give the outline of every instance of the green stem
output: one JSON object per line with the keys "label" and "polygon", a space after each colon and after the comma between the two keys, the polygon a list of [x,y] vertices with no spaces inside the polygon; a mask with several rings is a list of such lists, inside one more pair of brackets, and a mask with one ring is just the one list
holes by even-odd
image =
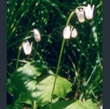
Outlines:
{"label": "green stem", "polygon": [[58,74],[61,61],[63,50],[65,42],[65,40],[63,39],[61,48],[59,58],[56,71],[55,78],[53,86],[51,99],[51,104],[50,109],[52,109],[52,100],[55,87],[57,76]]}
{"label": "green stem", "polygon": [[[19,48],[19,50],[17,58],[16,67],[16,71],[18,67],[18,62],[20,55],[22,47],[22,44]],[[27,37],[30,32],[32,31],[29,31],[26,36],[26,38],[22,39],[25,40],[28,38],[29,38],[31,37]]]}
{"label": "green stem", "polygon": [[33,109],[37,109],[37,105],[35,101],[33,101]]}
{"label": "green stem", "polygon": [[18,62],[20,55],[22,47],[20,45],[18,54],[17,58],[16,67],[16,71],[18,67]]}
{"label": "green stem", "polygon": [[[52,100],[54,92],[56,81],[59,71],[59,69],[60,65],[63,52],[65,41],[65,39],[63,39],[60,52],[57,66],[55,76],[55,78],[52,91],[51,98],[51,102],[50,109],[52,109]],[[69,24],[70,20],[72,17],[74,13],[74,10],[70,15],[66,23],[66,26]]]}
{"label": "green stem", "polygon": [[66,27],[68,25],[70,20],[74,14],[75,12],[74,10],[70,15],[66,23]]}

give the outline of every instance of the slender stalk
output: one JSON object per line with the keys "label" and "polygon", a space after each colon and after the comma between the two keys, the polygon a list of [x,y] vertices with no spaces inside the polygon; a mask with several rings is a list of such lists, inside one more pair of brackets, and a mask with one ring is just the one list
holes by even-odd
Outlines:
{"label": "slender stalk", "polygon": [[63,39],[61,48],[59,58],[56,71],[55,78],[53,86],[51,98],[51,102],[50,109],[52,109],[52,100],[55,87],[57,76],[58,74],[61,61],[61,59],[62,55],[65,42],[65,40]]}
{"label": "slender stalk", "polygon": [[[51,98],[51,102],[50,109],[52,109],[52,100],[54,92],[56,81],[59,71],[59,69],[60,65],[63,52],[65,41],[65,39],[63,39],[60,51],[58,62],[55,75],[55,78],[52,91]],[[74,13],[74,10],[70,15],[66,23],[66,27],[68,25],[70,20],[72,17]]]}
{"label": "slender stalk", "polygon": [[[19,50],[17,58],[16,67],[16,71],[18,67],[18,63],[21,51],[22,47],[22,44],[19,48]],[[27,35],[28,37],[28,34],[32,31],[29,31]],[[26,38],[25,37],[25,39],[26,39]],[[24,40],[24,39],[23,38],[23,40]]]}
{"label": "slender stalk", "polygon": [[37,105],[38,106],[34,100],[33,102],[33,109],[37,109]]}

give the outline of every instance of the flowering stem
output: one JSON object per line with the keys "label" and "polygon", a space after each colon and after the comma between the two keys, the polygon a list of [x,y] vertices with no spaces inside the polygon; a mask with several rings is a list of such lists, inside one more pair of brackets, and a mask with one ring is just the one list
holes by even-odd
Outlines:
{"label": "flowering stem", "polygon": [[66,27],[68,25],[70,20],[74,14],[75,12],[74,10],[70,15],[66,23]]}
{"label": "flowering stem", "polygon": [[52,109],[52,100],[55,87],[57,76],[58,74],[61,61],[61,59],[62,55],[65,42],[65,40],[63,39],[60,52],[59,58],[56,71],[55,76],[55,78],[52,91],[51,100],[51,104],[50,109]]}
{"label": "flowering stem", "polygon": [[18,62],[20,55],[22,47],[20,45],[18,54],[17,58],[16,67],[16,71],[18,67]]}
{"label": "flowering stem", "polygon": [[[60,65],[63,52],[65,41],[65,39],[63,39],[60,51],[58,62],[55,75],[55,78],[52,91],[51,98],[51,102],[50,109],[52,109],[52,100],[54,92],[56,81],[59,71],[59,69]],[[69,16],[69,17],[66,23],[66,26],[69,24],[70,20],[72,17],[74,13],[74,10]]]}

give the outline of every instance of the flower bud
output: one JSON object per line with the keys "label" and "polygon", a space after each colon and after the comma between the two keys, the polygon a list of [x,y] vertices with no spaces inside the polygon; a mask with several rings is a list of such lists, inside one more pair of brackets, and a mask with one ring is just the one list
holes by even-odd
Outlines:
{"label": "flower bud", "polygon": [[32,43],[33,45],[32,41],[30,45],[29,41],[25,41],[27,42],[23,42],[23,48],[24,52],[26,55],[30,55],[32,51]]}
{"label": "flower bud", "polygon": [[41,38],[40,33],[37,29],[33,29],[34,37],[36,41],[37,42],[41,41]]}
{"label": "flower bud", "polygon": [[89,3],[85,8],[84,6],[85,15],[88,20],[92,19],[93,17],[94,5],[91,7]]}
{"label": "flower bud", "polygon": [[78,34],[77,30],[75,29],[77,28],[74,28],[71,33],[71,37],[75,38]]}
{"label": "flower bud", "polygon": [[63,31],[63,35],[64,39],[70,39],[71,30],[70,26],[66,26]]}
{"label": "flower bud", "polygon": [[78,8],[80,9],[76,9],[76,11],[75,11],[78,19],[80,23],[86,22],[85,21],[84,11],[83,8]]}

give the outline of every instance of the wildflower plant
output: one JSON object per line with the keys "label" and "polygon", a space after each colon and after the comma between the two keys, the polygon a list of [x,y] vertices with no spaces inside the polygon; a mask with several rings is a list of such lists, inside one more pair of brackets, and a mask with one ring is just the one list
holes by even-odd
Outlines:
{"label": "wildflower plant", "polygon": [[[78,2],[75,5],[73,0],[70,2],[74,4],[74,9],[70,7],[70,9],[65,8],[67,2],[64,2],[64,8],[61,9],[60,7],[59,1],[55,2],[49,1],[39,1],[35,2],[34,0],[30,1],[28,0],[27,3],[24,1],[15,5],[13,2],[7,1],[9,7],[7,11],[8,15],[8,21],[7,28],[9,28],[7,41],[9,46],[8,49],[15,54],[13,59],[9,58],[8,63],[7,92],[11,98],[12,102],[7,105],[7,109],[20,109],[24,108],[35,109],[70,109],[74,108],[81,109],[87,109],[91,107],[94,109],[96,109],[102,105],[102,90],[101,86],[102,82],[102,59],[100,51],[101,37],[97,37],[102,34],[96,31],[100,31],[94,20],[94,8],[98,6],[87,4],[85,7],[82,3],[79,7]],[[28,25],[24,27],[23,22],[25,25],[24,20],[28,21]],[[11,17],[15,17],[14,22],[10,21]],[[12,11],[11,4],[16,9]],[[31,58],[29,59],[25,58],[27,54]],[[21,17],[17,22],[19,13]],[[17,15],[15,12],[18,8]],[[99,6],[102,6],[101,1]],[[99,23],[100,25],[101,18]],[[66,43],[67,40],[68,46]],[[48,4],[47,6],[44,4]],[[66,15],[68,12],[68,16]],[[14,51],[18,50],[18,52]]]}

